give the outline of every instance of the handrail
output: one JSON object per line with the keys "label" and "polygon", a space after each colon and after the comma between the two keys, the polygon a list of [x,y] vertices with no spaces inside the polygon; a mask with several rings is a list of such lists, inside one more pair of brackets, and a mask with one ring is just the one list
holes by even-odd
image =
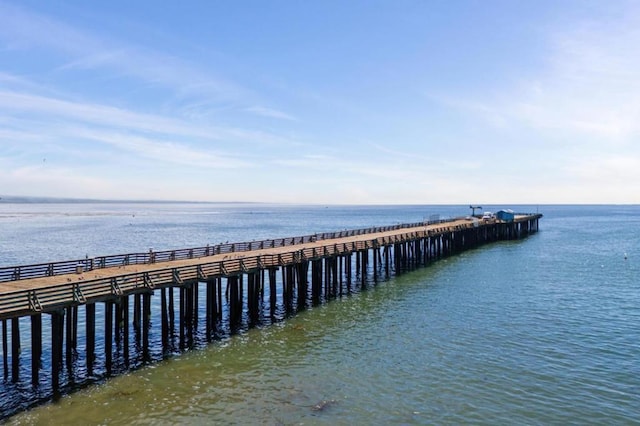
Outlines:
{"label": "handrail", "polygon": [[[206,257],[215,255],[250,251],[267,248],[290,246],[307,243],[396,230],[406,228],[412,228],[450,222],[466,218],[465,216],[418,222],[331,232],[302,236],[236,243],[225,243],[200,247],[159,251],[153,251],[102,256],[80,259],[35,264],[0,267],[0,283],[28,279],[82,272],[111,267],[141,264],[152,264],[157,262]],[[534,216],[538,214],[527,214],[527,216]]]}

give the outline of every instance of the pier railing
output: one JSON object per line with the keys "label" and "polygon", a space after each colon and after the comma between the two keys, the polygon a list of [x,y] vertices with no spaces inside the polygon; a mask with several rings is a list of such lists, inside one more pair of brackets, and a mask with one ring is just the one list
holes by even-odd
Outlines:
{"label": "pier railing", "polygon": [[405,228],[410,228],[447,222],[455,219],[450,218],[431,221],[399,224],[390,226],[374,227],[323,233],[319,233],[311,235],[246,242],[234,243],[225,243],[200,247],[172,250],[142,252],[92,257],[70,260],[27,265],[0,267],[0,282],[5,282],[89,271],[97,269],[127,265],[150,264],[158,262],[206,257],[214,255],[249,251],[270,248],[290,246],[299,244],[395,230]]}
{"label": "pier railing", "polygon": [[364,228],[331,232],[302,236],[235,243],[225,243],[200,247],[172,250],[142,252],[92,257],[70,260],[27,265],[0,267],[0,282],[7,282],[28,279],[91,271],[97,269],[129,265],[152,264],[158,262],[199,258],[216,255],[250,251],[271,248],[290,246],[307,243],[396,230],[406,228],[412,228],[449,222],[465,218],[463,217],[448,218],[410,223],[405,223],[388,226]]}

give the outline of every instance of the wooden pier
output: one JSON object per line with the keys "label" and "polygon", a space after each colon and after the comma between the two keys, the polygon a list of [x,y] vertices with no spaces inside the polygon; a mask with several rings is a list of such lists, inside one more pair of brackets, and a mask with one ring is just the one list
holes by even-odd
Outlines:
{"label": "wooden pier", "polygon": [[[20,382],[20,370],[29,370],[32,387],[50,387],[54,394],[73,377],[77,359],[81,350],[85,377],[96,377],[95,367],[99,362],[102,376],[112,374],[114,362],[130,367],[132,339],[144,362],[151,359],[150,333],[159,334],[162,354],[192,346],[195,331],[203,328],[207,340],[214,338],[218,330],[229,325],[231,331],[241,325],[252,326],[264,319],[292,313],[309,305],[316,305],[380,280],[430,263],[436,260],[489,242],[522,238],[537,231],[540,214],[517,214],[512,222],[460,218],[443,221],[425,222],[261,241],[227,244],[186,249],[107,256],[33,265],[0,267],[0,320],[2,328],[2,356],[5,381]],[[26,341],[30,346],[30,365],[21,361],[21,346]],[[30,322],[30,337],[21,336],[21,320]],[[50,366],[45,375],[51,380],[42,381],[41,372],[45,364]],[[96,308],[99,304],[103,324],[97,324]],[[47,332],[43,334],[43,314],[49,318]],[[50,354],[50,362],[43,362],[43,354]],[[96,353],[98,340],[103,353]],[[84,315],[79,315],[79,307],[84,307]],[[51,339],[43,344],[43,335]]]}

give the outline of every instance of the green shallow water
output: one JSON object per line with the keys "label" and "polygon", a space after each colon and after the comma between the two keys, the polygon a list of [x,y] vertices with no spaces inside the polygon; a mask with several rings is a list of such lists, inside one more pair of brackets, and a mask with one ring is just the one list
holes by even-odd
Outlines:
{"label": "green shallow water", "polygon": [[565,214],[552,215],[541,223],[543,231],[525,240],[492,244],[442,261],[371,287],[367,290],[303,312],[281,323],[249,331],[97,385],[11,418],[9,424],[468,424],[640,424],[640,347],[639,222],[633,209],[616,216],[599,219],[598,211],[590,220],[600,224],[596,232],[586,232]]}

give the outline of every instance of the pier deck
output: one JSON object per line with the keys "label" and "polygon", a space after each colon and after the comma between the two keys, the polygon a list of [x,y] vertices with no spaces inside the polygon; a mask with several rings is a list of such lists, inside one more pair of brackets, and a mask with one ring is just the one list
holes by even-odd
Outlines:
{"label": "pier deck", "polygon": [[149,289],[182,285],[190,281],[203,281],[212,276],[232,276],[256,270],[283,266],[302,261],[332,256],[385,246],[390,244],[445,234],[466,229],[484,228],[501,224],[513,226],[522,223],[527,223],[538,215],[518,215],[513,222],[506,224],[494,219],[486,221],[461,218],[430,224],[411,224],[394,229],[368,232],[357,235],[341,236],[312,241],[311,237],[297,242],[293,237],[290,244],[277,247],[259,247],[247,250],[246,243],[241,251],[218,253],[212,247],[211,254],[178,260],[156,261],[150,258],[143,263],[127,264],[126,260],[117,266],[92,268],[81,273],[75,272],[29,278],[21,278],[0,282],[0,319],[42,312],[61,306],[86,303],[137,291],[145,288]]}
{"label": "pier deck", "polygon": [[426,225],[420,228],[414,227],[401,228],[396,230],[379,232],[300,243],[279,247],[257,249],[198,257],[189,259],[173,260],[150,263],[115,266],[59,275],[17,280],[0,283],[0,294],[18,291],[26,291],[71,283],[115,278],[135,274],[151,273],[169,269],[199,266],[214,264],[224,265],[228,276],[244,271],[239,266],[241,261],[245,262],[252,258],[264,260],[270,259],[274,256],[292,255],[301,252],[307,254],[306,258],[322,257],[327,249],[334,249],[336,245],[342,248],[341,252],[353,247],[361,247],[363,243],[368,243],[369,249],[375,244],[382,245],[395,241],[403,241],[408,238],[437,234],[454,230],[473,227],[472,221],[465,219],[459,219],[441,224]]}

